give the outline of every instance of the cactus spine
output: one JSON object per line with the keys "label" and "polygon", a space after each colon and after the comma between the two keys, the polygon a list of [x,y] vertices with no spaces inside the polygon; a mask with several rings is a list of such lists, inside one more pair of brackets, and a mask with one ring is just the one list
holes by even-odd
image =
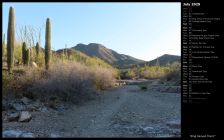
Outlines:
{"label": "cactus spine", "polygon": [[26,44],[27,43],[23,42],[22,49],[22,59],[24,66],[26,63],[26,57],[27,53],[26,55],[27,51],[26,53],[27,49]]}
{"label": "cactus spine", "polygon": [[49,17],[48,19],[47,17],[46,26],[45,41],[45,68],[48,69],[49,69],[49,65],[51,57],[51,25]]}
{"label": "cactus spine", "polygon": [[9,16],[8,26],[7,35],[7,60],[8,72],[11,73],[12,73],[12,71],[14,64],[14,54],[15,38],[15,21],[14,8],[12,7],[10,7]]}

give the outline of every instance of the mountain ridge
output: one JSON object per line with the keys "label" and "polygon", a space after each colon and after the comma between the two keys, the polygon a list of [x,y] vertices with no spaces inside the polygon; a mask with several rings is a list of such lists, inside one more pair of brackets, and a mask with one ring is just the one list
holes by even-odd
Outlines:
{"label": "mountain ridge", "polygon": [[[77,51],[88,56],[92,57],[96,57],[100,59],[113,66],[121,68],[128,68],[136,66],[142,66],[146,65],[151,66],[159,65],[162,66],[166,66],[168,63],[179,62],[181,57],[177,55],[165,54],[152,60],[148,61],[143,60],[135,58],[129,55],[123,54],[121,54],[111,49],[110,49],[103,45],[98,43],[89,43],[88,45],[81,43],[80,43],[72,47],[67,49],[69,53],[72,52]],[[56,52],[60,52],[64,49],[61,49]]]}
{"label": "mountain ridge", "polygon": [[114,66],[121,67],[125,66],[124,65],[128,66],[127,65],[139,64],[145,62],[147,62],[146,61],[138,59],[128,55],[118,53],[115,51],[111,49],[109,49],[103,45],[102,44],[94,43],[90,43],[87,45],[80,43],[70,49],[74,49],[93,57],[97,57],[104,60],[106,62]]}

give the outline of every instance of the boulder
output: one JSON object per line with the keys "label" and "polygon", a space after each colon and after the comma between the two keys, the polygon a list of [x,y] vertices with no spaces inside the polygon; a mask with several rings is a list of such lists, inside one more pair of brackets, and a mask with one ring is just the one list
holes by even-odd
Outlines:
{"label": "boulder", "polygon": [[143,129],[142,127],[143,132],[147,133],[152,131],[153,130],[155,129],[152,127],[144,127]]}
{"label": "boulder", "polygon": [[19,115],[19,113],[15,112],[11,113],[8,113],[7,118],[8,121],[18,121]]}
{"label": "boulder", "polygon": [[23,132],[22,131],[10,130],[6,130],[2,132],[2,137],[5,138],[19,138],[20,136]]}
{"label": "boulder", "polygon": [[36,63],[32,61],[31,63],[31,67],[33,67],[37,68],[38,67]]}
{"label": "boulder", "polygon": [[34,134],[29,132],[25,132],[18,130],[6,130],[2,132],[3,139],[4,138],[35,138]]}
{"label": "boulder", "polygon": [[38,101],[36,101],[36,102],[28,104],[27,106],[27,110],[32,111],[36,111],[40,110],[41,106],[42,106],[40,102]]}
{"label": "boulder", "polygon": [[20,113],[19,118],[19,122],[29,122],[30,121],[32,117],[30,113],[27,111],[23,111],[21,112]]}
{"label": "boulder", "polygon": [[24,98],[20,99],[21,102],[26,105],[30,103],[31,100],[26,97],[22,97]]}
{"label": "boulder", "polygon": [[12,108],[16,110],[17,111],[23,111],[27,108],[25,106],[18,103],[14,103],[12,106]]}
{"label": "boulder", "polygon": [[22,138],[35,138],[34,134],[30,132],[26,132],[28,133],[23,133],[19,136]]}

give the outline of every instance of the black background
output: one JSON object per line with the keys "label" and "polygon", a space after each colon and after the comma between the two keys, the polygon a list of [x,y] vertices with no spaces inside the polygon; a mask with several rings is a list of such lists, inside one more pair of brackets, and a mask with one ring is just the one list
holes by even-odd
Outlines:
{"label": "black background", "polygon": [[[212,78],[214,85],[206,89],[206,87],[196,87],[199,89],[205,89],[213,93],[209,96],[209,99],[202,103],[198,104],[188,104],[182,102],[181,107],[181,126],[182,138],[190,138],[190,135],[214,135],[218,136],[218,131],[221,125],[221,114],[223,111],[221,103],[222,103],[221,98],[221,94],[224,94],[223,90],[224,86],[223,76],[224,70],[223,68],[224,64],[223,57],[224,53],[222,48],[224,47],[223,38],[223,25],[224,27],[223,19],[220,20],[223,22],[216,26],[209,27],[212,31],[218,34],[220,33],[222,35],[219,40],[215,42],[219,58],[220,56],[220,61],[214,62],[201,62],[207,64],[208,70],[209,71],[208,76]],[[180,2],[182,6],[184,2],[201,2],[200,11],[205,12],[213,17],[223,17],[222,13],[223,13],[224,6],[219,2],[215,2],[212,0],[206,3],[205,0],[197,1],[182,0],[164,1],[165,0],[155,1],[143,0],[137,1],[126,1],[122,0],[117,2]],[[79,0],[75,1],[65,0],[64,1],[57,1],[59,2],[97,2],[93,0]],[[112,0],[104,1],[106,0],[98,0],[98,2],[116,2]],[[7,0],[3,0],[3,2],[11,2],[13,1]],[[30,1],[23,0],[21,2],[28,2]],[[15,2],[19,2],[19,0],[12,0]],[[35,0],[29,2],[39,2]],[[51,2],[50,0],[41,2]],[[53,2],[57,2],[56,0],[52,1]]]}
{"label": "black background", "polygon": [[[200,62],[202,65],[206,66],[208,71],[207,76],[210,80],[214,81],[212,85],[197,85],[197,87],[193,87],[195,90],[211,92],[211,94],[206,96],[208,99],[204,101],[197,104],[183,103],[182,104],[182,137],[190,139],[191,135],[197,136],[201,135],[202,136],[206,136],[206,138],[210,138],[205,135],[216,135],[218,138],[218,130],[221,126],[221,114],[222,110],[221,103],[223,102],[217,99],[221,99],[219,95],[223,94],[222,86],[223,80],[223,74],[224,70],[223,67],[224,65],[222,48],[224,47],[223,38],[223,15],[222,17],[223,9],[222,4],[212,1],[208,2],[200,1],[200,7],[195,8],[193,11],[196,12],[198,9],[198,12],[208,15],[207,17],[220,17],[222,21],[214,26],[211,24],[204,24],[204,28],[209,29],[209,34],[221,34],[220,38],[210,43],[215,46],[216,55],[219,56],[218,61],[210,61],[212,60]],[[191,1],[194,2],[199,2],[197,1]],[[188,0],[184,2],[189,2]]]}

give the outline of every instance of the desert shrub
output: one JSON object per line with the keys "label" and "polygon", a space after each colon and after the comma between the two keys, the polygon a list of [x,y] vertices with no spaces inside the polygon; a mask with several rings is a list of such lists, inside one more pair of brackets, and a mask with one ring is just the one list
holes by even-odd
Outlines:
{"label": "desert shrub", "polygon": [[[92,78],[91,73],[87,67],[78,63],[72,62],[74,63],[68,62],[59,62],[51,65],[50,69],[46,70],[42,69],[42,70],[38,72],[38,71],[33,69],[32,73],[36,71],[36,76],[32,77],[32,81],[27,80],[31,86],[27,89],[30,91],[37,94],[46,100],[52,97],[58,97],[65,101],[71,101],[78,96],[80,96],[92,92],[93,90]],[[29,77],[30,72],[27,72],[26,77]]]}
{"label": "desert shrub", "polygon": [[154,67],[150,67],[144,68],[146,69],[140,72],[140,77],[142,78],[149,79],[153,79],[162,77],[162,76],[164,73],[163,69],[160,67],[156,67],[158,66]]}
{"label": "desert shrub", "polygon": [[170,64],[169,67],[169,72],[165,77],[166,80],[168,81],[173,80],[180,81],[181,75],[181,64],[177,62]]}
{"label": "desert shrub", "polygon": [[74,62],[66,61],[59,61],[56,63],[51,64],[50,70],[46,70],[43,68],[26,68],[26,71],[24,75],[20,77],[20,82],[17,84],[21,84],[25,88],[24,90],[26,94],[30,94],[34,98],[38,97],[45,101],[46,101],[53,97],[56,97],[64,101],[77,101],[77,99],[84,98],[91,94],[96,92],[98,89],[102,90],[107,89],[115,85],[114,84],[116,74],[115,70],[106,68],[89,66],[73,61]]}
{"label": "desert shrub", "polygon": [[12,86],[14,82],[13,75],[11,74],[12,75],[8,74],[7,70],[2,70],[2,87],[3,95],[5,95],[11,92],[10,88],[11,90],[13,86]]}
{"label": "desert shrub", "polygon": [[8,74],[7,71],[7,69],[3,68],[2,71],[2,88],[3,96],[20,97],[21,97],[23,92],[22,93],[22,88],[23,88],[22,84],[20,80],[22,76],[23,75],[24,75],[26,68],[22,66],[18,66],[20,67],[15,67],[12,74]]}
{"label": "desert shrub", "polygon": [[130,69],[122,71],[120,77],[123,79],[135,79],[137,75],[137,74],[133,69]]}
{"label": "desert shrub", "polygon": [[112,69],[105,68],[101,67],[95,67],[93,71],[94,71],[94,84],[97,90],[98,89],[102,90],[107,89],[113,87],[115,84],[115,80],[117,75],[116,71],[115,71]]}
{"label": "desert shrub", "polygon": [[169,71],[169,68],[168,67],[154,66],[145,66],[143,67],[133,68],[131,69],[121,70],[120,75],[122,79],[139,79],[137,78],[152,79],[161,78],[165,76]]}

